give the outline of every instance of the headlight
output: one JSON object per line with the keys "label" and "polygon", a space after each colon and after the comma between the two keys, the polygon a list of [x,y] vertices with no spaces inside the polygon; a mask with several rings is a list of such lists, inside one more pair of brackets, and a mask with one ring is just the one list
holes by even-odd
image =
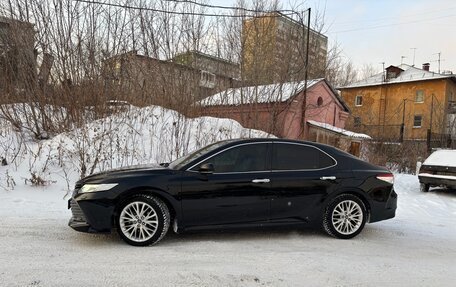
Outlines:
{"label": "headlight", "polygon": [[107,184],[87,184],[83,185],[81,189],[80,188],[79,193],[86,193],[93,192],[106,191],[111,189],[118,185],[118,183],[111,183]]}

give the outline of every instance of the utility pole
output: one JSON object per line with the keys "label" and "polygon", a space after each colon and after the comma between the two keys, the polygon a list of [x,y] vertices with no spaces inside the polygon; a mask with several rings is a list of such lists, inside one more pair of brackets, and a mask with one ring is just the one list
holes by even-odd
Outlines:
{"label": "utility pole", "polygon": [[415,59],[416,49],[418,48],[409,48],[413,50],[413,61],[412,65],[414,68],[415,64]]}
{"label": "utility pole", "polygon": [[433,115],[434,97],[434,94],[432,94],[431,109],[430,120],[429,133],[433,132],[432,131],[432,127]]}
{"label": "utility pole", "polygon": [[431,106],[430,123],[429,128],[427,132],[427,139],[426,139],[428,151],[431,151],[431,146],[432,134],[432,130],[433,114],[434,98],[434,94],[430,95],[432,96]]}
{"label": "utility pole", "polygon": [[[309,55],[310,33],[310,27],[311,8],[306,9],[308,10],[307,20],[306,51],[306,57],[305,62],[306,60],[305,75],[304,88],[303,95],[304,93],[303,99],[303,103],[302,120],[303,128],[303,130],[302,128],[304,140],[305,139],[307,130],[306,129],[307,124],[306,120],[306,116],[307,94],[308,73],[309,65]],[[302,14],[301,19],[303,20],[304,18]]]}
{"label": "utility pole", "polygon": [[405,125],[405,111],[406,103],[406,99],[403,99],[403,113],[402,122],[400,130],[400,139],[402,143],[404,141]]}

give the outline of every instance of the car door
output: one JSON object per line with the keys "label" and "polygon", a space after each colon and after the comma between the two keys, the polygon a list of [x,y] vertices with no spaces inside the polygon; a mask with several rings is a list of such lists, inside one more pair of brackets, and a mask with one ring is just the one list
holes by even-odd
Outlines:
{"label": "car door", "polygon": [[320,203],[324,195],[331,191],[337,184],[336,169],[336,161],[331,156],[319,149],[311,145],[298,143],[282,142],[274,142],[272,150],[272,170],[270,178],[271,182],[271,189],[274,194],[271,203],[271,221],[302,222],[312,220],[314,216],[319,214],[319,209]]}
{"label": "car door", "polygon": [[[248,223],[258,223],[268,220],[270,211],[270,202],[271,194],[269,177],[270,171],[269,165],[270,143],[266,142],[254,142],[241,144],[225,149],[198,163],[183,173],[180,197],[182,201],[182,208],[185,227]],[[206,164],[212,164],[215,169],[210,173],[199,172],[199,167]]]}

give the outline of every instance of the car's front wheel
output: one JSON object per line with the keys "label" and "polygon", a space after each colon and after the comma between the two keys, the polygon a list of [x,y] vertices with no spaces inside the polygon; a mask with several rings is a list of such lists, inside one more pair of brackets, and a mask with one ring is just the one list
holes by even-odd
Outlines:
{"label": "car's front wheel", "polygon": [[169,209],[163,201],[153,196],[145,195],[136,195],[123,204],[121,207],[117,217],[117,229],[121,238],[129,244],[136,246],[145,246],[157,243],[162,239],[167,232],[170,224],[170,216]]}
{"label": "car's front wheel", "polygon": [[342,239],[349,239],[354,237],[360,233],[364,227],[367,217],[367,211],[365,205],[359,197],[351,194],[342,194],[333,199],[326,207],[323,222],[323,228],[331,236]]}

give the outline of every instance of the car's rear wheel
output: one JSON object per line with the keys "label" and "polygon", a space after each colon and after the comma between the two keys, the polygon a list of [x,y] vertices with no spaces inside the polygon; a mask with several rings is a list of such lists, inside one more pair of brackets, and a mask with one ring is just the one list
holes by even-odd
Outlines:
{"label": "car's rear wheel", "polygon": [[354,237],[360,233],[364,227],[367,219],[367,210],[362,200],[357,196],[350,194],[342,194],[333,199],[326,207],[323,222],[323,228],[331,236],[342,239],[349,239]]}
{"label": "car's rear wheel", "polygon": [[129,244],[136,246],[145,246],[157,243],[162,239],[167,232],[170,224],[170,215],[169,210],[165,203],[159,199],[155,197],[147,195],[136,195],[123,204],[121,207],[117,217],[117,229],[121,238]]}
{"label": "car's rear wheel", "polygon": [[430,186],[431,185],[422,183],[421,182],[420,187],[421,192],[428,192],[430,188]]}

